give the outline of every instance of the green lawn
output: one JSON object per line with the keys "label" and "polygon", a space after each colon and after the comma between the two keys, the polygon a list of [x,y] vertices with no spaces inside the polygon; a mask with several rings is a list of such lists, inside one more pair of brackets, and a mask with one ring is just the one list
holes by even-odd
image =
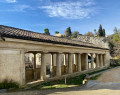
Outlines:
{"label": "green lawn", "polygon": [[82,85],[82,81],[83,81],[84,74],[82,75],[81,75],[77,77],[70,78],[66,79],[66,83],[65,85],[65,80],[64,79],[50,82],[46,82],[37,86],[32,88],[33,89],[47,89],[60,88],[64,88],[76,86]]}

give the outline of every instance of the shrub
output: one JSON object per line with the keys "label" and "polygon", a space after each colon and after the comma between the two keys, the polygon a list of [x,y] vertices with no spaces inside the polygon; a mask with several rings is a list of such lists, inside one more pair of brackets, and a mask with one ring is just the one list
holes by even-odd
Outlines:
{"label": "shrub", "polygon": [[112,59],[110,63],[110,66],[113,67],[120,66],[120,60],[118,59]]}
{"label": "shrub", "polygon": [[19,88],[19,84],[17,84],[17,83],[12,81],[11,79],[11,81],[5,80],[4,81],[0,83],[0,89],[6,89],[15,88],[13,89],[18,88]]}

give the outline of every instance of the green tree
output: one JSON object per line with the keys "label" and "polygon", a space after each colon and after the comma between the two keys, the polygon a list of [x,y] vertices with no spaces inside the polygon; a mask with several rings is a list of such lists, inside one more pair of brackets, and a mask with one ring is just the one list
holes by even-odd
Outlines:
{"label": "green tree", "polygon": [[96,29],[93,30],[95,35],[98,35],[98,33]]}
{"label": "green tree", "polygon": [[102,30],[103,34],[103,36],[104,38],[106,34],[105,33],[105,29]]}
{"label": "green tree", "polygon": [[98,36],[101,36],[99,37],[103,36],[102,27],[101,23],[98,30]]}
{"label": "green tree", "polygon": [[78,38],[76,37],[80,34],[79,33],[78,31],[74,31],[72,34],[72,38]]}
{"label": "green tree", "polygon": [[105,37],[106,33],[105,34],[105,29],[102,29],[102,25],[100,24],[98,31],[98,36],[101,37]]}
{"label": "green tree", "polygon": [[113,56],[114,48],[114,43],[110,41],[109,43],[110,55]]}
{"label": "green tree", "polygon": [[120,33],[116,33],[115,35],[114,33],[113,39],[112,39],[114,43],[119,42],[120,42],[120,35],[119,37]]}
{"label": "green tree", "polygon": [[92,32],[88,31],[89,32],[84,35],[88,36],[94,36],[94,34]]}
{"label": "green tree", "polygon": [[45,29],[44,30],[44,34],[46,35],[50,35],[49,29],[47,28]]}
{"label": "green tree", "polygon": [[57,31],[55,31],[55,34],[59,34],[59,32]]}
{"label": "green tree", "polygon": [[71,33],[72,35],[71,28],[69,27],[65,30],[64,35],[65,33],[65,37],[70,38],[71,38]]}
{"label": "green tree", "polygon": [[114,31],[114,34],[119,33],[119,31],[116,26],[113,31]]}

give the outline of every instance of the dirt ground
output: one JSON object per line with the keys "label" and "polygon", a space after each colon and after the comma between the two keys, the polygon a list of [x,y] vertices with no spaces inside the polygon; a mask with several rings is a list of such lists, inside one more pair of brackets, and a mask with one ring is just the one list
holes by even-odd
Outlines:
{"label": "dirt ground", "polygon": [[[93,84],[96,84],[94,85],[88,86],[88,85],[80,87],[67,88],[61,89],[56,89],[42,90],[38,90],[28,91],[20,92],[4,93],[0,93],[0,95],[119,95],[120,93],[120,67],[118,68],[116,68],[110,71],[108,71],[104,73],[99,77],[97,82]],[[101,82],[98,82],[99,81]]]}
{"label": "dirt ground", "polygon": [[98,81],[103,82],[120,82],[120,67],[118,68],[116,68],[110,71],[103,73],[98,79]]}

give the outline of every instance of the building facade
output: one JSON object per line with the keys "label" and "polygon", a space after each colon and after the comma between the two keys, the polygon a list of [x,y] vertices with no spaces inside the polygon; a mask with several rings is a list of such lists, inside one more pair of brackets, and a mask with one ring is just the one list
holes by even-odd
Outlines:
{"label": "building facade", "polygon": [[[10,80],[12,80],[19,83],[20,85],[24,85],[26,83],[31,81],[42,80],[58,79],[63,77],[66,76],[66,77],[73,76],[92,71],[108,67],[109,65],[109,60],[110,56],[109,55],[109,49],[107,48],[99,47],[93,44],[64,39],[65,38],[57,38],[53,36],[43,35],[44,34],[37,33],[30,31],[25,30],[6,26],[0,25],[0,77],[0,82],[4,81],[5,79]],[[29,57],[30,54],[33,57]],[[89,57],[90,59],[92,61],[89,61]],[[29,65],[32,64],[31,66]]]}

